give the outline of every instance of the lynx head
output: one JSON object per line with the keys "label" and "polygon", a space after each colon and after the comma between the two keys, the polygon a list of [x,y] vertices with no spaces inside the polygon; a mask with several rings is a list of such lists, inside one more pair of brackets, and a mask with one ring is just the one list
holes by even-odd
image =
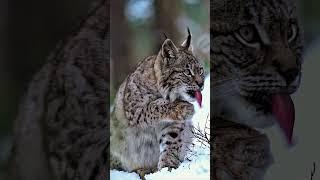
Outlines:
{"label": "lynx head", "polygon": [[213,16],[212,20],[211,38],[213,73],[212,85],[216,91],[212,92],[215,103],[215,114],[226,116],[230,119],[255,127],[263,127],[273,124],[275,118],[288,136],[291,136],[289,131],[293,129],[293,121],[292,117],[293,105],[289,95],[297,90],[300,82],[303,44],[302,41],[302,31],[295,13],[295,6],[291,0],[218,0],[213,2],[211,11]]}
{"label": "lynx head", "polygon": [[196,95],[200,93],[203,88],[204,82],[204,70],[201,64],[197,58],[193,55],[191,43],[191,34],[188,28],[188,36],[184,42],[178,47],[171,40],[167,38],[163,43],[161,48],[157,56],[155,67],[158,88],[160,92],[163,97],[170,100],[171,102],[177,99],[185,100],[190,102],[196,100]]}

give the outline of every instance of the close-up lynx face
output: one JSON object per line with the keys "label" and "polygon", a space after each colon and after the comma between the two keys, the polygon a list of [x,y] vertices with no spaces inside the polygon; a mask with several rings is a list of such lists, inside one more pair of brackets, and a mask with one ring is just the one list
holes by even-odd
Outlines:
{"label": "close-up lynx face", "polygon": [[158,55],[158,58],[163,58],[160,62],[160,71],[158,71],[158,84],[160,87],[160,91],[163,97],[168,98],[172,102],[177,99],[185,100],[191,102],[197,100],[200,105],[201,97],[201,91],[203,90],[204,80],[204,69],[202,65],[197,58],[193,55],[192,51],[192,47],[190,45],[191,41],[191,37],[190,33],[188,37],[185,41],[180,47],[176,47],[174,43],[170,39],[166,39],[162,46],[162,48]]}
{"label": "close-up lynx face", "polygon": [[[211,21],[213,25],[211,39],[212,48],[213,78],[214,76],[213,85],[219,88],[219,84],[225,84],[224,89],[213,95],[216,101],[220,100],[223,107],[217,107],[215,110],[222,114],[226,111],[233,114],[231,118],[237,119],[242,123],[248,124],[255,127],[264,127],[273,123],[273,118],[280,116],[276,109],[284,108],[279,111],[292,111],[293,106],[289,95],[297,90],[300,82],[301,72],[301,59],[303,47],[302,42],[302,34],[295,11],[295,7],[290,0],[248,0],[237,2],[230,0],[218,0],[213,2],[213,17]],[[292,122],[286,122],[285,126],[293,126]],[[280,107],[273,104],[282,104],[287,104]],[[288,120],[286,116],[282,121],[293,121]]]}

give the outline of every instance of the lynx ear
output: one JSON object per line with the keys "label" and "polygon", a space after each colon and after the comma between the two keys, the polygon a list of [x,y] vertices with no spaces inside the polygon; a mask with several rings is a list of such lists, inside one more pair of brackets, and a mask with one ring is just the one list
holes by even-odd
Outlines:
{"label": "lynx ear", "polygon": [[184,50],[187,50],[192,52],[193,51],[193,47],[191,45],[191,34],[189,28],[187,29],[188,31],[188,35],[186,40],[181,44],[181,48]]}
{"label": "lynx ear", "polygon": [[178,50],[176,46],[174,44],[170,39],[166,39],[163,44],[162,47],[161,52],[163,57],[167,58],[171,58],[175,57],[178,52]]}

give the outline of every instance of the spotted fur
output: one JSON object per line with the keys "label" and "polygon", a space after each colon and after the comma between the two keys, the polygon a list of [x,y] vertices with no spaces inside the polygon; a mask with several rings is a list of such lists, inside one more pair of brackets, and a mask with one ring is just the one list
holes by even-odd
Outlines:
{"label": "spotted fur", "polygon": [[189,92],[202,90],[204,81],[204,74],[202,65],[195,57],[192,52],[190,44],[191,40],[191,34],[181,46],[177,47],[170,39],[166,39],[163,44],[161,49],[157,55],[150,56],[141,61],[133,73],[129,74],[118,90],[115,102],[115,106],[111,120],[111,162],[112,160],[111,168],[121,169],[129,172],[134,171],[140,172],[143,170],[148,172],[165,167],[176,168],[183,159],[192,140],[191,127],[191,118],[194,113],[194,107],[190,102],[196,100]]}
{"label": "spotted fur", "polygon": [[[300,83],[303,46],[303,41],[302,30],[296,15],[296,8],[292,0],[213,0],[211,6],[211,72],[213,77],[211,82],[212,90],[211,96],[214,106],[212,114],[217,117],[247,126],[251,128],[262,128],[270,126],[274,124],[274,119],[270,112],[270,95],[283,93],[290,94],[296,91]],[[237,167],[248,174],[242,173],[239,179],[260,179],[264,176],[256,174],[257,170],[248,170],[255,165],[248,163]],[[238,154],[233,154],[233,159],[225,160],[226,164],[217,164],[213,167],[223,169],[225,174],[232,174],[236,171],[227,166],[227,161],[234,161]],[[222,145],[215,145],[214,157],[219,159]],[[245,131],[241,131],[235,128],[232,133],[245,136]],[[262,143],[264,147],[258,147],[265,151],[269,151],[268,143]],[[222,127],[218,127],[213,130],[220,131]],[[222,139],[227,136],[220,136]],[[264,158],[271,158],[268,155]],[[238,179],[234,177],[228,179]],[[231,142],[231,139],[225,141]],[[231,152],[232,146],[229,146]],[[256,156],[253,152],[252,156]],[[233,151],[236,153],[240,151]]]}
{"label": "spotted fur", "polygon": [[[211,34],[213,78],[212,84],[219,93],[213,93],[213,98],[215,105],[214,113],[219,114],[230,111],[236,111],[233,113],[225,113],[228,118],[255,127],[264,127],[272,123],[266,111],[261,105],[255,101],[264,101],[268,95],[275,93],[291,93],[295,92],[300,83],[303,46],[302,40],[302,31],[295,13],[295,7],[291,0],[246,0],[242,1],[218,0],[214,0],[212,6],[213,18],[211,18],[212,24]],[[250,114],[251,119],[243,114]],[[239,108],[238,104],[242,104],[242,108]],[[232,103],[237,100],[239,103]]]}

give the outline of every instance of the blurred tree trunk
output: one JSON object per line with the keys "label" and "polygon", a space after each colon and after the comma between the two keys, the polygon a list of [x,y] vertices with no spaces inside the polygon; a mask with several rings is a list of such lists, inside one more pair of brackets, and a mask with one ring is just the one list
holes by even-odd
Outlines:
{"label": "blurred tree trunk", "polygon": [[158,1],[154,1],[154,7],[155,13],[154,11],[155,18],[153,28],[153,35],[155,48],[154,46],[154,52],[160,51],[159,50],[165,38],[164,37],[163,32],[167,35],[169,39],[173,40],[176,44],[178,46],[180,42],[180,33],[179,35],[177,20],[180,14],[181,3],[178,1],[162,0],[160,1],[156,0]]}
{"label": "blurred tree trunk", "polygon": [[108,0],[96,0],[87,17],[73,33],[58,45],[48,59],[48,63],[34,76],[20,106],[14,129],[14,138],[10,166],[10,173],[6,179],[23,180],[53,180],[57,179],[70,180],[84,180],[107,179],[109,171],[106,169],[108,160],[107,156],[109,140],[107,124],[109,115],[107,108],[109,104],[108,94],[109,90],[109,9]]}
{"label": "blurred tree trunk", "polygon": [[131,58],[130,57],[131,32],[124,12],[126,6],[127,0],[111,0],[111,10],[110,8],[111,14],[110,20],[111,28],[111,70],[111,83],[116,90],[122,81],[124,80],[126,76],[130,71]]}

